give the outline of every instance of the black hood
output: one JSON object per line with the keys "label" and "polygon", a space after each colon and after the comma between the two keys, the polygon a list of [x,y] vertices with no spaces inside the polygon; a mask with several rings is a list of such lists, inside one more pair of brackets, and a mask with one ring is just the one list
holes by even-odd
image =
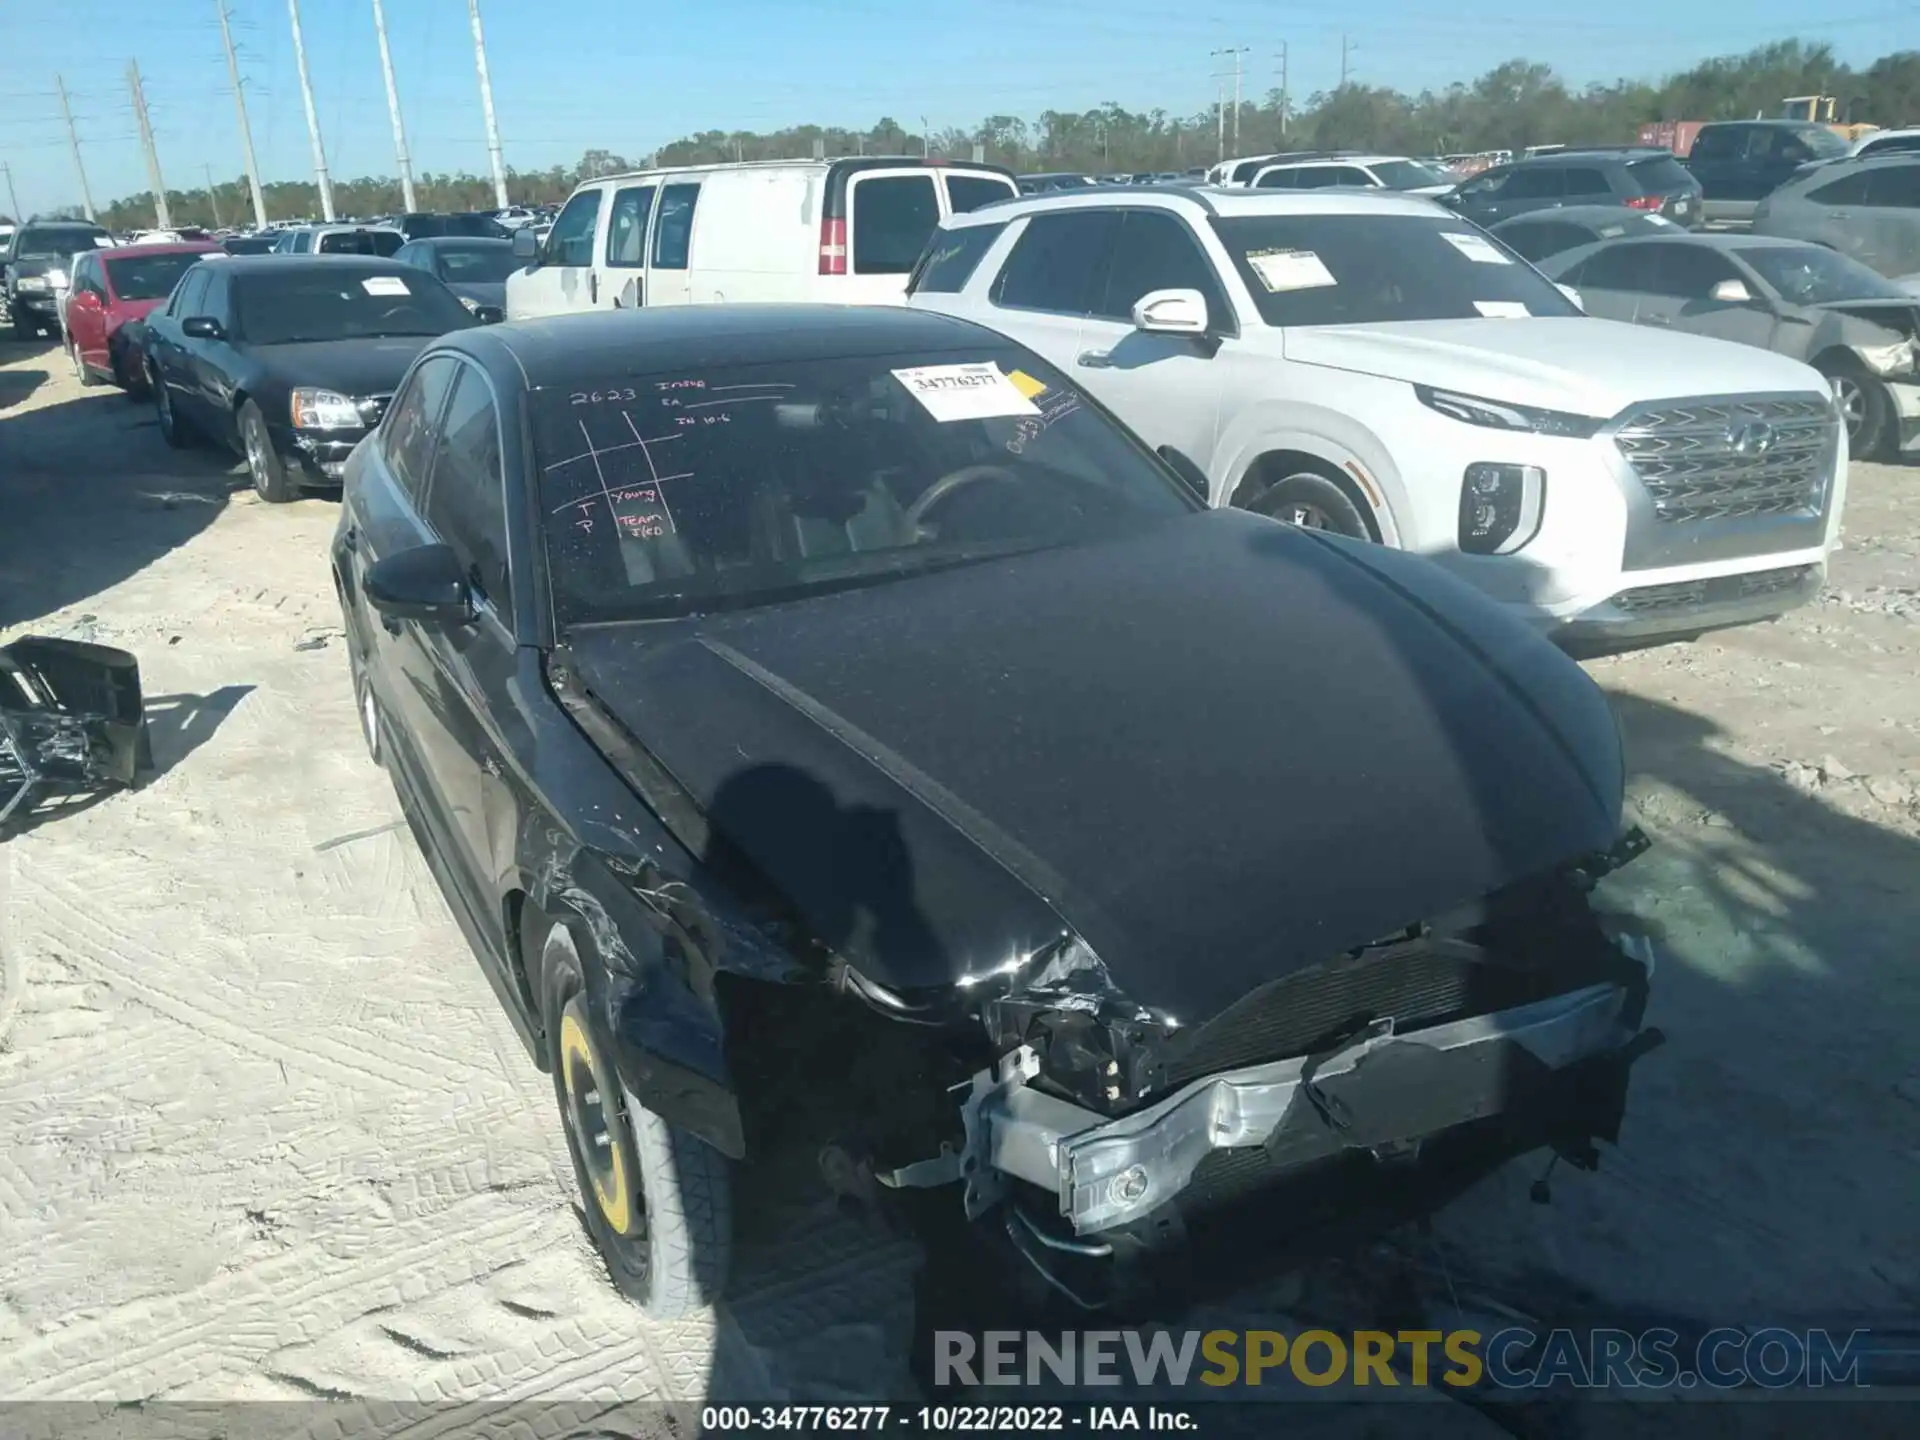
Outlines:
{"label": "black hood", "polygon": [[711,823],[860,970],[881,983],[909,989],[983,975],[1072,928],[1093,947],[1122,991],[1193,1024],[1259,984],[1615,842],[1624,782],[1618,733],[1603,694],[1570,659],[1427,561],[1384,549],[1316,537],[1239,511],[1196,514],[1130,540],[1047,552],[757,611],[677,623],[586,627],[569,637],[580,678],[700,804]]}
{"label": "black hood", "polygon": [[438,336],[366,338],[270,345],[246,344],[246,352],[275,379],[287,387],[308,386],[333,390],[352,398],[392,394],[417,354]]}
{"label": "black hood", "polygon": [[499,282],[448,283],[448,287],[456,296],[472,300],[481,305],[504,309],[505,299],[505,281]]}

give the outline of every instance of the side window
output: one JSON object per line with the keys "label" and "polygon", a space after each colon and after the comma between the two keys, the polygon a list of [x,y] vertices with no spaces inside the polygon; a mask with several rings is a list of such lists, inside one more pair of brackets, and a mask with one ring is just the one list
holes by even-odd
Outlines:
{"label": "side window", "polygon": [[202,313],[215,319],[230,329],[234,323],[229,297],[229,273],[215,266],[210,267],[196,262],[196,269],[205,269],[207,277],[205,294],[201,301]]}
{"label": "side window", "polygon": [[1579,167],[1565,170],[1565,192],[1568,197],[1611,196],[1614,188],[1609,184],[1606,174],[1597,168]]}
{"label": "side window", "polygon": [[1508,183],[1516,172],[1509,170],[1491,169],[1469,179],[1460,187],[1461,196],[1477,198],[1490,198],[1497,194],[1504,195]]}
{"label": "side window", "polygon": [[1859,205],[1867,203],[1867,184],[1870,172],[1858,171],[1831,182],[1810,192],[1806,197],[1811,203],[1827,205]]}
{"label": "side window", "polygon": [[688,268],[691,231],[700,188],[698,184],[674,184],[661,189],[652,250],[651,269],[681,270]]}
{"label": "side window", "polygon": [[1550,165],[1513,171],[1501,192],[1501,199],[1508,200],[1559,198],[1564,194],[1564,172]]}
{"label": "side window", "polygon": [[856,177],[851,187],[852,269],[855,274],[908,274],[939,221],[938,201],[932,174]]}
{"label": "side window", "polygon": [[649,185],[638,187],[625,187],[615,193],[611,209],[605,262],[609,267],[640,268],[645,264],[645,239],[656,187]]}
{"label": "side window", "polygon": [[1920,150],[1920,135],[1905,135],[1892,137],[1868,143],[1860,152],[1861,156],[1909,152]]}
{"label": "side window", "polygon": [[1119,227],[1119,214],[1113,211],[1069,210],[1031,216],[991,289],[990,297],[996,305],[1083,317],[1091,311],[1098,297],[1096,288],[1105,272],[1107,259]]}
{"label": "side window", "polygon": [[1707,126],[1699,131],[1689,153],[1689,158],[1697,160],[1720,160],[1729,158],[1739,151],[1742,137],[1738,130],[1728,127]]}
{"label": "side window", "polygon": [[197,265],[188,269],[177,290],[173,301],[169,308],[169,314],[185,319],[205,313],[201,308],[208,282],[208,273]]}
{"label": "side window", "polygon": [[967,213],[983,205],[1012,197],[1018,193],[1011,181],[997,176],[961,174],[949,174],[945,178],[950,209],[954,213]]}
{"label": "side window", "polygon": [[1185,225],[1176,215],[1153,210],[1135,209],[1124,212],[1102,300],[1093,313],[1109,319],[1130,320],[1134,303],[1150,291],[1174,288],[1198,290],[1205,298],[1211,325],[1230,324],[1231,317],[1213,265]]}
{"label": "side window", "polygon": [[1714,285],[1724,280],[1740,278],[1732,264],[1722,256],[1704,247],[1688,245],[1662,244],[1636,247],[1654,253],[1651,270],[1642,288],[1658,295],[1689,301],[1706,300]]}
{"label": "side window", "polygon": [[1332,177],[1327,183],[1333,186],[1375,187],[1379,184],[1370,173],[1360,167],[1342,166],[1330,167]]}
{"label": "side window", "polygon": [[1812,148],[1808,142],[1799,135],[1785,132],[1778,135],[1773,157],[1784,163],[1803,164],[1815,158]]}
{"label": "side window", "polygon": [[1911,209],[1920,207],[1920,165],[1898,164],[1878,167],[1867,171],[1867,204],[1876,207]]}
{"label": "side window", "polygon": [[1501,228],[1497,232],[1498,238],[1523,257],[1531,261],[1539,261],[1590,241],[1593,237],[1576,226],[1563,222],[1542,222]]}
{"label": "side window", "polygon": [[458,362],[446,357],[431,357],[416,367],[382,420],[379,442],[388,467],[402,489],[417,502],[424,491],[440,410],[456,372]]}
{"label": "side window", "polygon": [[473,582],[504,618],[510,614],[510,602],[503,476],[498,418],[490,389],[481,373],[470,365],[458,365],[458,377],[440,427],[442,436],[427,493],[425,520],[468,565]]}
{"label": "side window", "polygon": [[309,231],[302,231],[295,237],[294,248],[295,253],[310,253],[313,248],[313,233]]}
{"label": "side window", "polygon": [[1299,170],[1290,168],[1270,170],[1261,174],[1255,182],[1254,188],[1285,188],[1290,189],[1299,187]]}
{"label": "side window", "polygon": [[1594,253],[1580,268],[1577,281],[1571,276],[1563,277],[1566,282],[1586,288],[1637,291],[1650,289],[1654,257],[1650,252],[1653,247],[1633,245],[1619,245]]}
{"label": "side window", "polygon": [[1324,166],[1302,166],[1294,171],[1296,186],[1301,189],[1326,188],[1337,184],[1346,183],[1339,178],[1346,167]]}
{"label": "side window", "polygon": [[935,232],[909,280],[908,293],[957,293],[963,289],[984,257],[1008,226],[1004,223],[965,226]]}
{"label": "side window", "polygon": [[601,190],[594,188],[576,193],[567,203],[555,220],[546,240],[543,259],[548,264],[570,266],[591,265],[593,243],[601,201]]}

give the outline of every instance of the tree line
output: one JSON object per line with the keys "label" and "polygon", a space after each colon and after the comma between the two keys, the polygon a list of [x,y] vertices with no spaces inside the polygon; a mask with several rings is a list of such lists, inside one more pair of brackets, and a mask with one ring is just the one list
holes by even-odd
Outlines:
{"label": "tree line", "polygon": [[[1851,118],[1889,126],[1920,120],[1920,51],[1895,52],[1858,69],[1839,62],[1828,45],[1783,40],[1740,55],[1711,58],[1666,79],[1570,87],[1548,66],[1518,58],[1502,63],[1471,82],[1410,95],[1387,87],[1350,84],[1300,100],[1275,91],[1233,107],[1178,116],[1159,109],[1136,113],[1112,102],[1080,113],[1046,110],[1035,119],[993,114],[974,128],[916,132],[887,117],[865,130],[804,125],[767,133],[709,130],[686,136],[647,156],[589,149],[575,165],[507,173],[510,197],[521,204],[559,202],[583,179],[655,163],[669,165],[852,154],[926,154],[955,159],[980,157],[1018,172],[1062,170],[1095,173],[1184,170],[1216,161],[1223,133],[1230,153],[1250,154],[1290,149],[1348,149],[1426,155],[1520,148],[1533,144],[1631,144],[1643,123],[1662,120],[1723,120],[1778,115],[1783,98],[1830,94]],[[197,191],[168,191],[175,224],[251,223],[248,189],[242,178]],[[431,211],[491,209],[492,180],[472,174],[417,175],[417,199]],[[362,218],[399,210],[402,195],[396,177],[365,177],[333,185],[338,214]],[[280,181],[262,187],[270,220],[317,217],[318,189],[309,181]],[[151,195],[144,192],[115,201],[99,217],[111,229],[132,229],[155,223]]]}

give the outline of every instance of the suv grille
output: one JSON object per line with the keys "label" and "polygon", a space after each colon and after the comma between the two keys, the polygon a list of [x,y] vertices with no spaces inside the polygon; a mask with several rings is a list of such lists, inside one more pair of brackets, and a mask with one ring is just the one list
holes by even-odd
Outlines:
{"label": "suv grille", "polygon": [[1691,402],[1663,402],[1631,410],[1614,437],[1618,447],[1651,497],[1657,519],[1668,523],[1778,515],[1818,514],[1825,500],[1829,463],[1837,441],[1838,420],[1829,399],[1804,396]]}

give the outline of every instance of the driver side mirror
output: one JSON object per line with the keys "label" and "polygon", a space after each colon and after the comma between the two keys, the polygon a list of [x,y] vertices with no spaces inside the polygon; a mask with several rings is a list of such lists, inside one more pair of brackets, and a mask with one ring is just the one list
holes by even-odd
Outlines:
{"label": "driver side mirror", "polygon": [[485,305],[477,305],[473,312],[475,318],[481,325],[487,325],[501,323],[505,318],[505,312],[501,307]]}
{"label": "driver side mirror", "polygon": [[1210,484],[1205,474],[1193,460],[1178,449],[1170,445],[1162,445],[1156,452],[1202,503],[1210,503]]}
{"label": "driver side mirror", "polygon": [[186,337],[218,341],[224,338],[225,334],[224,328],[217,319],[207,316],[192,316],[182,321],[182,332]]}
{"label": "driver side mirror", "polygon": [[1134,327],[1142,332],[1184,335],[1204,335],[1207,331],[1209,318],[1206,300],[1199,291],[1190,289],[1164,289],[1150,292],[1140,297],[1132,307],[1132,320]]}
{"label": "driver side mirror", "polygon": [[1710,292],[1709,297],[1713,302],[1738,305],[1752,303],[1753,297],[1749,289],[1742,280],[1736,278],[1724,280],[1715,284]]}
{"label": "driver side mirror", "polygon": [[363,584],[368,601],[386,620],[409,620],[448,627],[470,623],[476,615],[471,588],[457,554],[446,544],[431,544],[400,551],[377,562],[366,573]]}
{"label": "driver side mirror", "polygon": [[530,227],[521,227],[513,232],[511,240],[511,253],[514,259],[534,264],[538,263],[540,248],[539,242]]}

